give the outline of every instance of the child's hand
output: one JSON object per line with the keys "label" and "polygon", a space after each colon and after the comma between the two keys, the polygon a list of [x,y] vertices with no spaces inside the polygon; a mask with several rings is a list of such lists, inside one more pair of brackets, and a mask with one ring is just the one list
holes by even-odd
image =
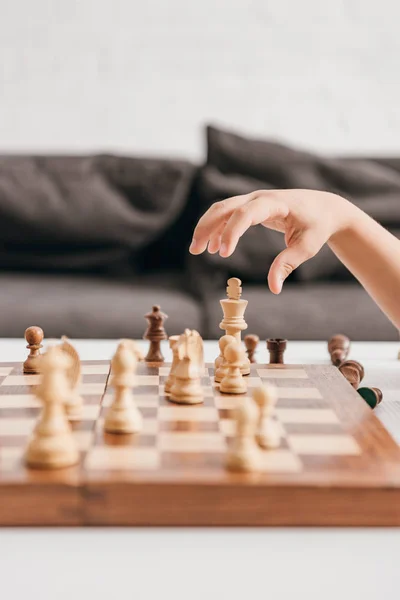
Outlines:
{"label": "child's hand", "polygon": [[265,227],[279,231],[285,234],[286,249],[277,256],[270,267],[268,281],[271,291],[276,294],[280,293],[284,281],[291,272],[301,264],[315,255],[334,234],[346,228],[353,206],[343,198],[326,192],[303,190],[260,190],[247,195],[232,197],[212,205],[199,221],[194,233],[190,250],[191,254],[199,254],[205,251],[207,247],[210,254],[219,252],[222,257],[228,257],[233,253],[241,236],[253,225],[261,224]]}

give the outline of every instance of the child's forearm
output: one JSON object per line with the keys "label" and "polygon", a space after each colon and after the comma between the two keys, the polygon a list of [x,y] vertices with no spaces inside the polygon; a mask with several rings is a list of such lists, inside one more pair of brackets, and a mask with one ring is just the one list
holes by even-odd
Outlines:
{"label": "child's forearm", "polygon": [[371,296],[396,326],[400,329],[400,241],[370,217],[349,202],[345,209],[348,213],[345,220],[346,226],[331,237],[328,244],[335,254],[360,282]]}

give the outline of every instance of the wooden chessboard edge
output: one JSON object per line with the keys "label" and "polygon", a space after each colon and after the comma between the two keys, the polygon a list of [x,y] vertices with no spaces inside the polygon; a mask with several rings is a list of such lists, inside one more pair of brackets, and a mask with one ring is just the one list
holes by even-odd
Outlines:
{"label": "wooden chessboard edge", "polygon": [[326,486],[315,487],[301,485],[292,488],[277,485],[268,489],[267,495],[265,488],[240,484],[207,486],[199,492],[194,484],[165,484],[159,487],[151,483],[132,486],[121,483],[109,484],[91,484],[79,487],[66,485],[35,484],[29,487],[29,493],[18,494],[21,490],[19,484],[2,487],[2,502],[0,506],[0,526],[314,526],[379,527],[400,526],[400,488],[346,487],[330,488]]}
{"label": "wooden chessboard edge", "polygon": [[120,485],[109,487],[90,485],[86,491],[84,509],[84,525],[171,526],[400,526],[400,488],[358,488],[314,488],[301,486],[290,490],[285,486],[276,486],[268,490],[268,496],[262,488],[233,485],[228,488],[217,485],[198,491],[195,486],[166,484],[155,494],[155,486],[143,484],[140,488]]}
{"label": "wooden chessboard edge", "polygon": [[82,499],[78,485],[51,483],[53,484],[33,483],[27,491],[26,485],[16,484],[1,485],[0,522],[0,526],[74,526],[83,525],[82,514]]}

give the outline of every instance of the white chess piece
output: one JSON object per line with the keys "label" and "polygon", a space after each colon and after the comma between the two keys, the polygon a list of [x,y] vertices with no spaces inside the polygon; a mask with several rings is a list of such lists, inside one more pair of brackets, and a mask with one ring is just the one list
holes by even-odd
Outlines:
{"label": "white chess piece", "polygon": [[134,353],[138,361],[144,361],[144,355],[134,340],[128,338],[124,338],[120,340],[119,344],[123,343],[124,344]]}
{"label": "white chess piece", "polygon": [[71,365],[67,372],[68,378],[70,385],[70,391],[65,402],[65,410],[69,418],[78,419],[82,416],[83,408],[83,399],[79,392],[79,387],[81,380],[81,371],[80,358],[78,353],[65,335],[61,339],[62,342],[60,347],[72,360]]}
{"label": "white chess piece", "polygon": [[[242,290],[240,279],[234,277],[227,280],[227,298],[220,301],[223,312],[223,319],[219,325],[220,328],[224,330],[227,335],[232,335],[240,345],[241,343],[241,332],[247,328],[247,323],[245,322],[244,315],[248,302],[247,300],[241,298]],[[242,375],[250,375],[250,362],[247,356],[243,352],[243,358],[241,368]]]}
{"label": "white chess piece", "polygon": [[227,362],[224,356],[225,349],[229,343],[233,343],[236,341],[234,337],[230,335],[223,335],[219,340],[220,357],[222,354],[222,359],[221,361],[217,360],[221,357],[216,358],[215,364],[218,361],[218,366],[215,368],[214,379],[219,384],[227,373]]}
{"label": "white chess piece", "polygon": [[179,361],[174,371],[174,382],[171,388],[170,393],[169,400],[176,403],[183,404],[197,404],[203,402],[204,395],[201,383],[201,377],[204,371],[203,352],[203,342],[201,337],[197,331],[188,329],[178,338],[180,339],[176,342]]}
{"label": "white chess piece", "polygon": [[236,394],[244,394],[247,390],[247,383],[241,373],[241,366],[243,363],[244,351],[241,345],[235,341],[225,346],[224,355],[226,362],[226,373],[221,381],[219,389],[221,393]]}
{"label": "white chess piece", "polygon": [[164,389],[165,393],[170,393],[173,385],[175,381],[175,370],[179,362],[178,347],[179,335],[169,336],[169,344],[171,351],[172,349],[173,358],[171,366],[170,371],[164,385]]}
{"label": "white chess piece", "polygon": [[277,399],[277,391],[275,387],[271,385],[264,385],[253,389],[253,398],[259,408],[259,417],[256,438],[258,443],[262,448],[269,449],[273,449],[280,446],[282,435],[282,430],[280,424],[272,418],[272,417]]}
{"label": "white chess piece", "polygon": [[79,460],[79,451],[66,415],[64,405],[70,391],[70,385],[68,379],[68,371],[73,363],[72,359],[58,347],[51,347],[42,358],[41,363],[42,380],[36,391],[36,395],[43,403],[43,409],[40,418],[27,447],[25,458],[28,466],[36,468],[55,469],[75,465]]}
{"label": "white chess piece", "polygon": [[142,416],[134,402],[133,395],[131,389],[136,383],[135,373],[137,365],[137,356],[131,345],[121,341],[112,360],[112,376],[110,384],[115,390],[113,401],[107,413],[104,424],[104,431],[111,433],[122,433],[129,434],[141,431],[143,424]]}
{"label": "white chess piece", "polygon": [[261,452],[255,440],[255,433],[258,420],[258,409],[254,402],[251,398],[246,397],[241,400],[239,406],[235,409],[236,432],[230,449],[227,454],[226,463],[227,468],[232,471],[249,472],[261,470]]}

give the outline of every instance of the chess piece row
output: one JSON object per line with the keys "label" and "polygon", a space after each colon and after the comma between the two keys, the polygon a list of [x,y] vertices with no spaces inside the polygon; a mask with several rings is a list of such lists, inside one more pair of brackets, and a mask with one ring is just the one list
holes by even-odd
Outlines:
{"label": "chess piece row", "polygon": [[[182,404],[196,404],[204,401],[204,392],[201,384],[201,380],[204,373],[203,342],[197,331],[187,330],[179,336],[170,336],[169,341],[173,356],[172,364],[164,386],[165,393],[171,402]],[[219,384],[219,388],[222,393],[233,394],[244,394],[247,390],[247,385],[242,373],[246,361],[243,348],[236,338],[230,335],[223,335],[219,341],[220,354],[215,363],[215,381]]]}
{"label": "chess piece row", "polygon": [[364,377],[365,373],[363,366],[358,361],[352,360],[347,360],[350,350],[350,339],[346,336],[342,334],[336,334],[328,341],[328,351],[330,355],[332,364],[338,367],[340,372],[371,408],[375,408],[383,400],[383,395],[380,389],[375,387],[359,387]]}
{"label": "chess piece row", "polygon": [[[279,338],[268,338],[266,341],[267,349],[269,353],[269,364],[284,364],[284,355],[287,345],[287,340]],[[255,355],[259,340],[259,336],[253,334],[249,334],[244,337],[244,343],[246,348],[246,352],[250,363],[256,363]]]}
{"label": "chess piece row", "polygon": [[[72,433],[70,418],[80,418],[84,401],[79,394],[79,385],[81,378],[81,369],[78,353],[64,336],[60,345],[49,348],[45,354],[40,356],[40,365],[41,383],[36,387],[35,394],[42,404],[43,409],[36,427],[26,449],[25,460],[29,467],[48,469],[55,469],[75,465],[79,459],[79,453],[76,441]],[[138,349],[132,340],[121,340],[111,364],[111,385],[115,390],[113,400],[104,422],[104,431],[114,433],[136,433],[142,429],[142,417],[134,402],[131,389],[135,384],[135,372],[138,360],[142,358]]]}
{"label": "chess piece row", "polygon": [[[241,332],[248,328],[244,318],[244,314],[249,301],[241,298],[242,290],[240,279],[233,277],[228,280],[226,289],[227,293],[227,297],[219,301],[223,311],[223,318],[219,326],[225,331],[225,335],[232,335],[239,344],[241,341]],[[145,358],[145,362],[156,363],[164,362],[164,358],[161,351],[161,341],[166,340],[168,337],[163,324],[168,317],[161,309],[159,305],[154,305],[151,311],[145,315],[148,325],[143,338],[150,341],[150,345],[149,350]],[[244,376],[250,373],[250,364],[255,362],[255,354],[259,339],[258,335],[250,334],[245,336],[244,341],[246,347],[247,355],[241,367],[241,372]],[[286,340],[282,339],[268,339],[267,343],[270,359],[270,364],[283,364],[284,360],[284,354],[286,347]]]}

